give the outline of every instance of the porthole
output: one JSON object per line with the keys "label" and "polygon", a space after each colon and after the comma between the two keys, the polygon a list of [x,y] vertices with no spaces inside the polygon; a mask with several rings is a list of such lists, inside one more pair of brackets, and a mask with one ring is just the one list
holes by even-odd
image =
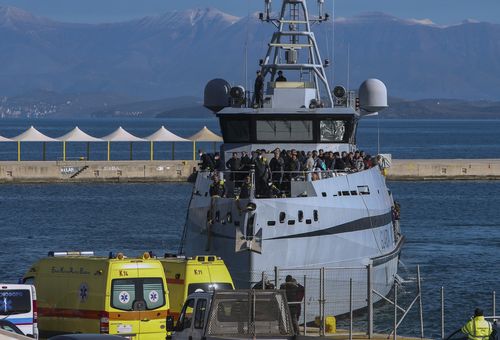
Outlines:
{"label": "porthole", "polygon": [[306,224],[312,224],[312,220],[310,219],[306,219]]}
{"label": "porthole", "polygon": [[327,197],[327,193],[326,192],[322,192],[322,196],[325,197]]}
{"label": "porthole", "polygon": [[315,222],[317,222],[319,218],[318,215],[318,210],[314,210],[313,213],[313,217]]}
{"label": "porthole", "polygon": [[276,225],[276,221],[267,221],[267,225],[270,226],[275,226]]}
{"label": "porthole", "polygon": [[295,225],[295,220],[288,220],[288,225]]}
{"label": "porthole", "polygon": [[304,221],[303,220],[304,215],[302,210],[299,210],[298,213],[298,221],[300,222]]}
{"label": "porthole", "polygon": [[282,223],[284,223],[286,215],[285,212],[280,212],[279,218],[279,222]]}

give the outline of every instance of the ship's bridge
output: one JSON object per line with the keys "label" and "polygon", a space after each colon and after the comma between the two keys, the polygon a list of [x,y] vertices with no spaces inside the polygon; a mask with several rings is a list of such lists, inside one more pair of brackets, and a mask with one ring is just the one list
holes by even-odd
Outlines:
{"label": "ship's bridge", "polygon": [[296,109],[280,109],[262,108],[258,109],[246,108],[225,108],[217,114],[220,121],[220,125],[224,141],[224,152],[241,151],[252,151],[261,147],[269,151],[277,147],[288,149],[293,148],[308,151],[322,149],[326,151],[349,151],[355,144],[356,128],[359,116],[355,110],[349,107],[340,107],[336,108]]}

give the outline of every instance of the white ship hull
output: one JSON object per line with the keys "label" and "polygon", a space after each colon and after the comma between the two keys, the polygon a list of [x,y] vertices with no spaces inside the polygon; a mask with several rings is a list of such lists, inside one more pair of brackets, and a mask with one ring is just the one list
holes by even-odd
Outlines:
{"label": "white ship hull", "polygon": [[[291,274],[300,282],[305,274],[309,283],[307,289],[311,301],[316,301],[319,293],[319,268],[325,268],[325,295],[328,311],[336,315],[348,312],[349,278],[353,278],[353,290],[355,295],[354,308],[358,309],[366,306],[368,273],[366,269],[369,263],[373,265],[372,277],[373,289],[386,296],[392,287],[397,271],[400,246],[392,218],[391,209],[393,203],[380,170],[374,169],[312,182],[304,182],[299,185],[310,185],[308,197],[261,199],[251,200],[255,205],[253,225],[249,225],[249,212],[245,208],[250,200],[237,200],[229,198],[210,198],[207,193],[210,180],[203,178],[198,179],[190,205],[186,227],[183,250],[186,255],[215,254],[222,257],[228,266],[237,287],[246,288],[261,280],[263,271],[272,282],[276,266],[284,275]],[[206,224],[209,210],[215,220],[211,225]]]}

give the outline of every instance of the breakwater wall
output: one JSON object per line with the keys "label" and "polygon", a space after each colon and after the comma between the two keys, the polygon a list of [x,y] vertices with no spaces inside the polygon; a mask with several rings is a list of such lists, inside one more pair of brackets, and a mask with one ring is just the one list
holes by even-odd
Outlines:
{"label": "breakwater wall", "polygon": [[[187,160],[171,161],[94,161],[76,160],[74,161],[26,161],[18,162],[12,161],[0,162],[0,183],[19,183],[96,182],[179,182],[186,181],[193,172],[193,168],[197,167],[198,161]],[[441,160],[427,159],[403,160],[392,160],[392,165],[387,171],[388,180],[466,180],[491,179],[500,180],[500,159],[451,159]]]}
{"label": "breakwater wall", "polygon": [[193,167],[197,167],[197,161],[86,161],[33,161],[11,162],[0,162],[0,183],[10,183],[14,182],[37,183],[78,182],[177,182],[186,181],[189,176],[193,173]]}
{"label": "breakwater wall", "polygon": [[500,180],[500,159],[416,159],[412,160],[404,159],[393,159],[391,166],[387,171],[387,177],[391,180],[489,180]]}

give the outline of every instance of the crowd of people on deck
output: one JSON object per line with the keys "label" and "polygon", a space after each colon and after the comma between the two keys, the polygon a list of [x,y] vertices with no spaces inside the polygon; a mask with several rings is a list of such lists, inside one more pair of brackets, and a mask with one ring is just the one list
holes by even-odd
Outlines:
{"label": "crowd of people on deck", "polygon": [[[353,152],[336,152],[320,150],[307,151],[299,151],[294,149],[284,150],[277,148],[270,153],[263,149],[252,151],[250,155],[245,151],[232,153],[232,157],[224,163],[221,158],[220,153],[209,154],[199,151],[200,159],[200,171],[214,171],[211,196],[221,196],[223,183],[223,179],[218,173],[229,170],[230,174],[230,180],[234,182],[236,187],[240,189],[240,198],[244,198],[251,190],[252,183],[249,170],[254,169],[255,173],[255,195],[262,197],[277,197],[290,190],[290,182],[303,179],[306,173],[309,180],[316,180],[332,174],[334,172],[356,172],[376,166],[381,166],[381,156],[373,157],[361,150]],[[269,154],[273,155],[271,159],[266,159]]]}

